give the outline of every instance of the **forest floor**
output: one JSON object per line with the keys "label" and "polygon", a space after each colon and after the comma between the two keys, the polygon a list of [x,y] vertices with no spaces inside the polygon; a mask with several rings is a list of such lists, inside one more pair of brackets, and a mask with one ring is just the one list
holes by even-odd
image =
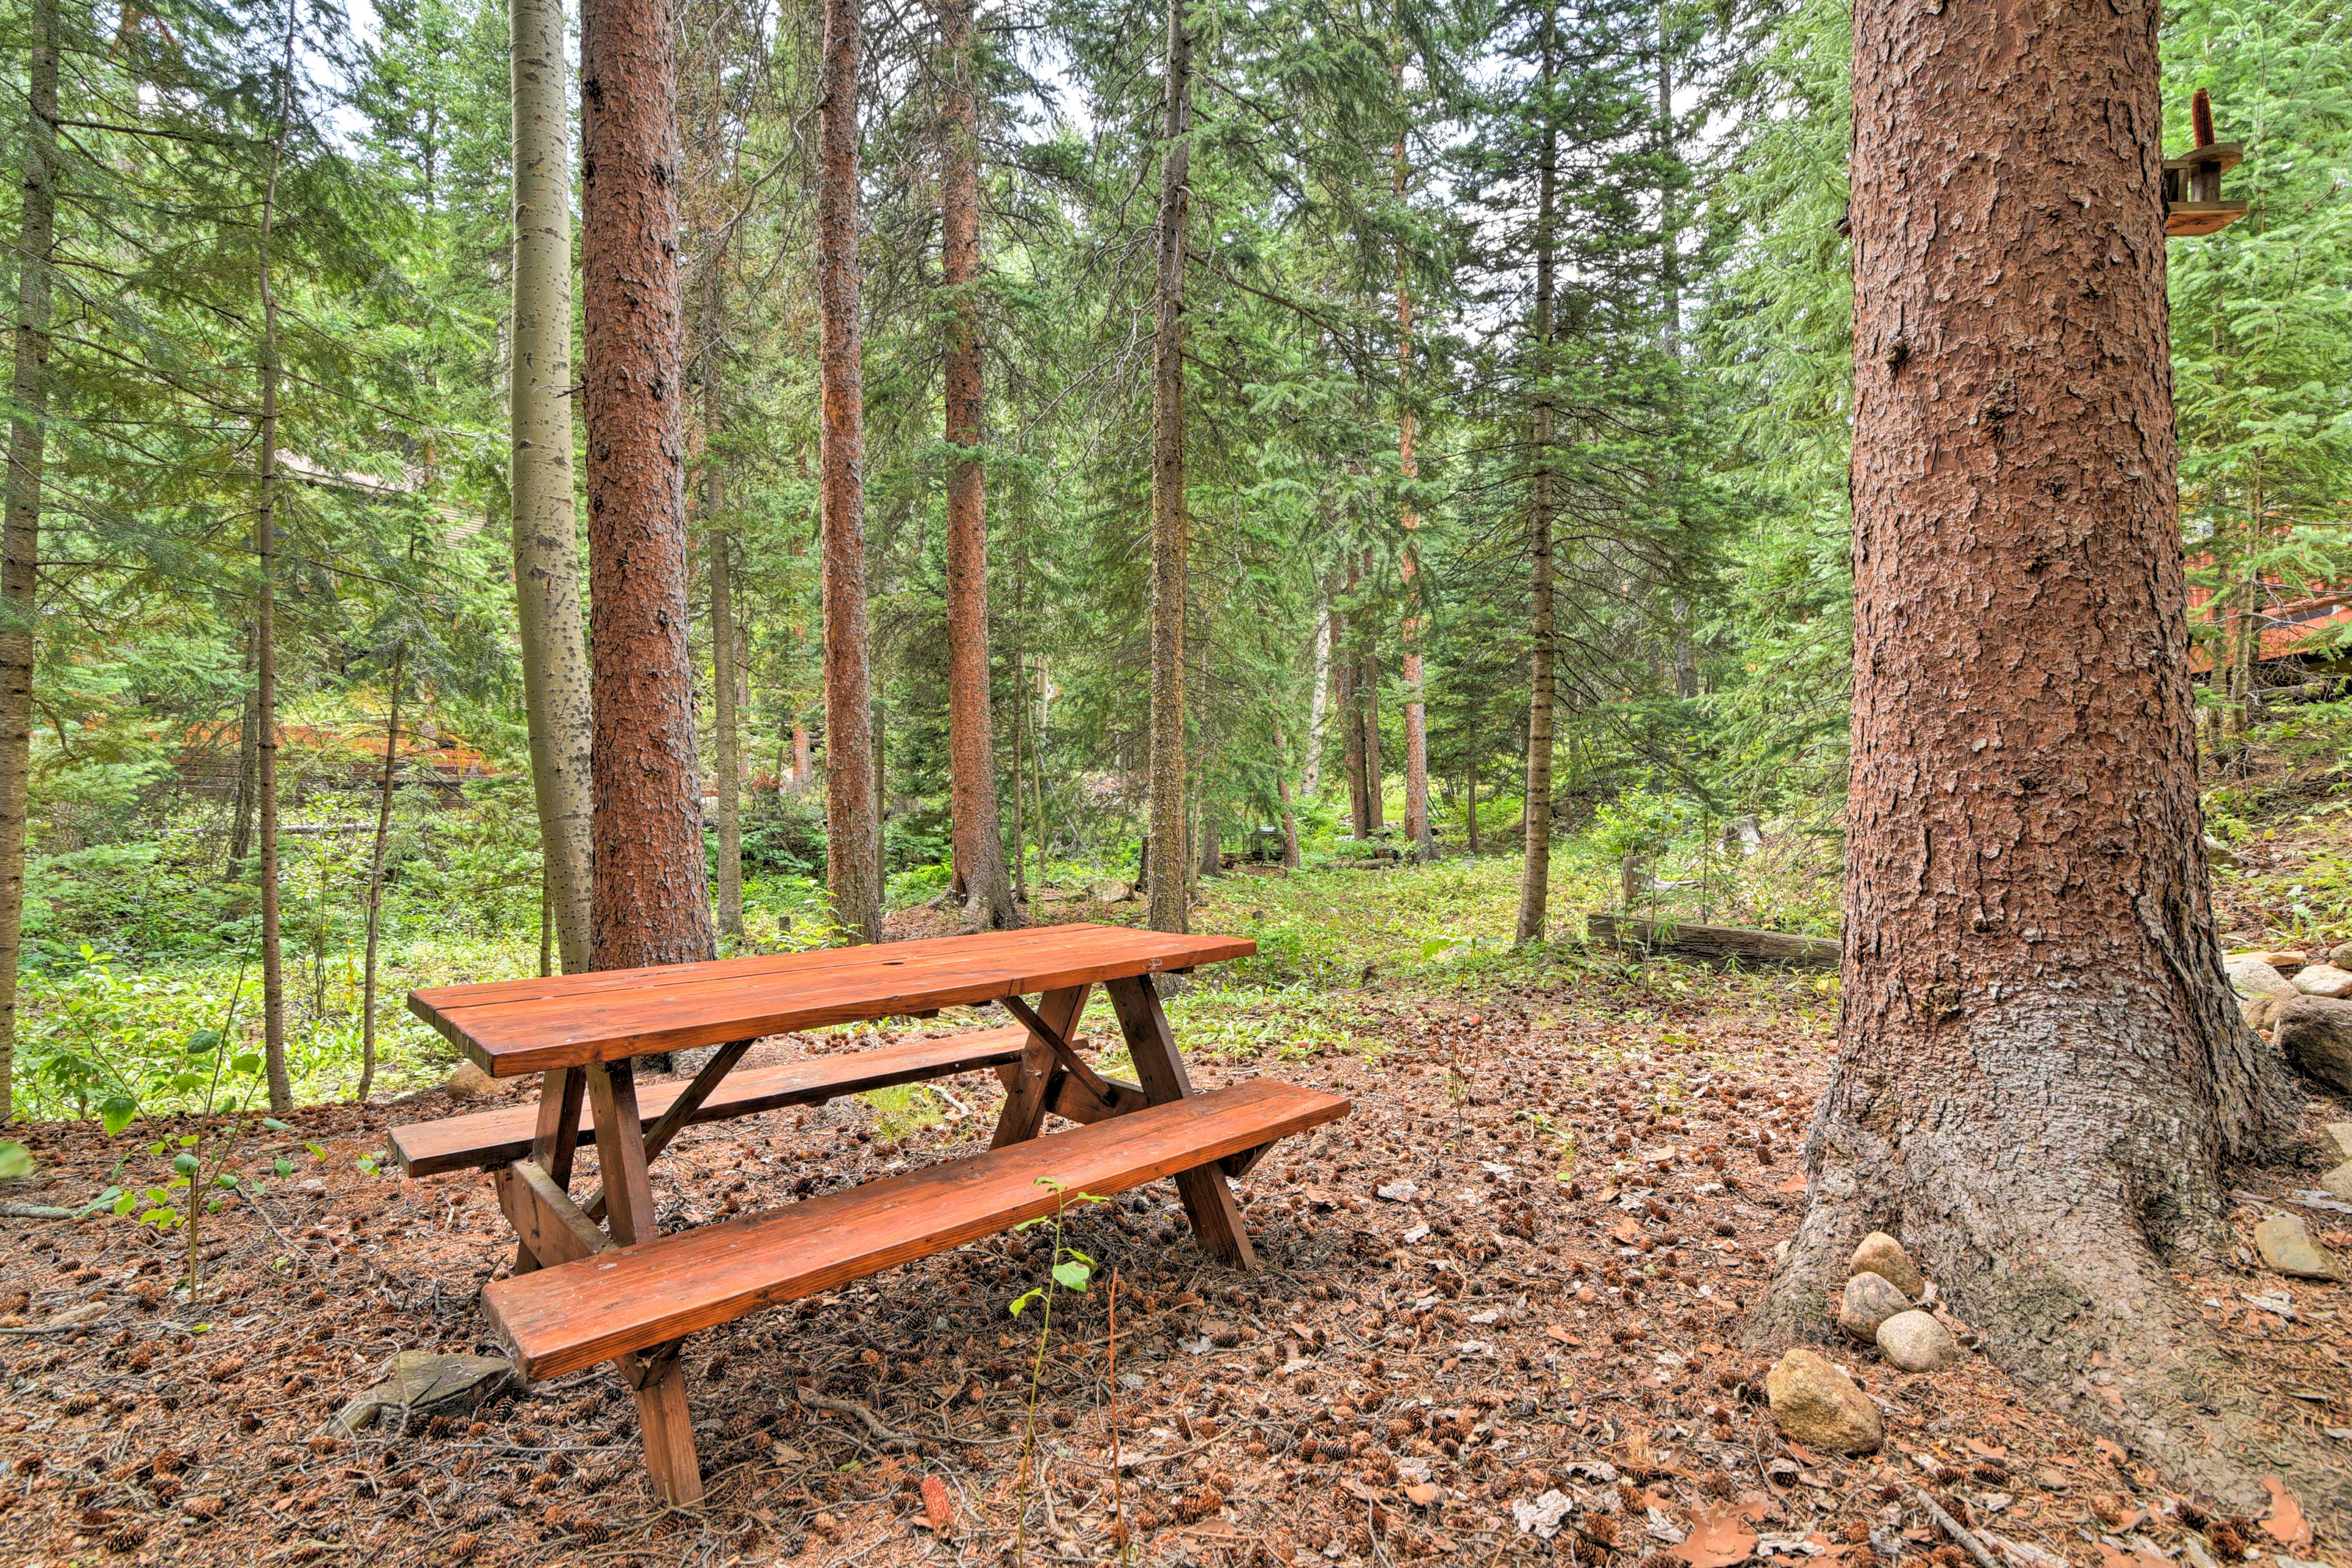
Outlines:
{"label": "forest floor", "polygon": [[[1859,1460],[1804,1450],[1776,1431],[1740,1324],[1801,1209],[1801,1143],[1833,1044],[1834,979],[1803,973],[1742,973],[1559,951],[1532,963],[1444,932],[1510,877],[1494,865],[1222,879],[1198,929],[1319,927],[1367,954],[1345,983],[1185,990],[1170,1008],[1202,1084],[1271,1073],[1348,1094],[1349,1119],[1279,1146],[1241,1186],[1263,1268],[1246,1279],[1202,1259],[1165,1184],[1070,1211],[1066,1239],[1101,1266],[1085,1294],[1056,1292],[1040,1360],[1040,1318],[1007,1307],[1046,1277],[1044,1233],[994,1238],[695,1337],[687,1362],[708,1500],[665,1508],[648,1491],[630,1397],[604,1368],[503,1395],[468,1415],[328,1438],[320,1426],[399,1350],[490,1351],[477,1296],[514,1247],[483,1178],[379,1173],[386,1128],[451,1110],[439,1089],[389,1107],[310,1107],[247,1146],[247,1194],[204,1222],[202,1300],[184,1299],[184,1237],[113,1218],[0,1224],[0,1563],[903,1564],[1118,1561],[1182,1565],[1555,1560],[1655,1568],[1970,1561],[1930,1517],[1924,1489],[1988,1551],[1982,1568],[2208,1568],[2234,1560],[2352,1563],[2352,1519],[2297,1516],[2294,1476],[2264,1518],[2221,1518],[2172,1493],[2140,1458],[2036,1410],[1982,1359],[1913,1377],[1858,1346],[1834,1351],[1884,1414],[1885,1448]],[[825,1108],[689,1130],[654,1171],[664,1224],[695,1223],[983,1148],[998,1096],[992,1079],[833,1102]],[[2290,1448],[2352,1456],[2352,1287],[2290,1282],[2247,1267],[2183,1283],[2225,1327]],[[31,1127],[38,1170],[12,1200],[77,1205],[187,1121],[110,1141],[85,1124]],[[2272,936],[2302,868],[2284,850],[2274,838],[2223,891],[2224,924]],[[2242,1232],[2312,1172],[2248,1172]],[[849,1042],[791,1036],[757,1047],[753,1063]],[[2315,1235],[2352,1255],[2348,1216],[2312,1212]],[[950,1520],[934,1529],[922,1493],[942,1481]],[[837,1410],[856,1404],[902,1443]]]}

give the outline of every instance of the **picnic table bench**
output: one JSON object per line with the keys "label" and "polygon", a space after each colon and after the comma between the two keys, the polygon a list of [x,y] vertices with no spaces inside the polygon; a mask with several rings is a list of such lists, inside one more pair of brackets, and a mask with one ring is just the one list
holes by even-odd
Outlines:
{"label": "picnic table bench", "polygon": [[[1254,1254],[1230,1187],[1276,1140],[1346,1116],[1347,1100],[1265,1078],[1206,1093],[1192,1089],[1151,977],[1255,952],[1249,940],[1074,924],[883,945],[415,990],[409,1005],[494,1078],[541,1075],[540,1100],[394,1130],[394,1158],[408,1174],[485,1168],[520,1242],[512,1273],[484,1287],[485,1313],[527,1379],[553,1376],[610,1360],[634,1392],[656,1489],[674,1502],[702,1494],[679,1353],[684,1336],[1010,1228],[1052,1212],[1063,1191],[1105,1195],[1171,1176],[1197,1239],[1213,1258],[1248,1269]],[[659,1234],[646,1168],[685,1126],[983,1069],[997,1073],[1007,1092],[989,1152],[672,1234]],[[1000,1003],[1017,1026],[958,1033],[733,1073],[750,1046],[772,1034]],[[1094,985],[1104,985],[1139,1081],[1106,1079],[1088,1063],[1075,1028]],[[708,1046],[718,1049],[690,1079],[637,1085],[634,1058]],[[582,1200],[572,1195],[575,1149],[584,1137],[595,1150],[602,1187]],[[1078,1126],[1041,1137],[1049,1112]]]}

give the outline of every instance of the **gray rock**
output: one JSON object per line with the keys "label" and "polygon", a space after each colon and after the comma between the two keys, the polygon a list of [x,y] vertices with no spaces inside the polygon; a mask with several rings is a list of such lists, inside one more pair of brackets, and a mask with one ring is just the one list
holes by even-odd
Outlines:
{"label": "gray rock", "polygon": [[1851,1259],[1851,1271],[1875,1273],[1887,1280],[1909,1300],[1917,1300],[1925,1288],[1924,1277],[1896,1239],[1885,1232],[1872,1232],[1857,1247]]}
{"label": "gray rock", "polygon": [[2233,989],[2242,996],[2267,994],[2293,996],[2297,994],[2294,984],[2280,973],[2270,954],[2249,952],[2230,955],[2225,960],[2225,969]]}
{"label": "gray rock", "polygon": [[515,1367],[505,1359],[407,1350],[394,1354],[383,1369],[379,1381],[351,1400],[321,1429],[329,1436],[346,1436],[370,1426],[384,1416],[402,1430],[424,1416],[467,1412],[508,1388],[515,1378]]}
{"label": "gray rock", "polygon": [[1945,1326],[1927,1311],[1914,1310],[1892,1315],[1877,1329],[1876,1341],[1883,1355],[1891,1363],[1906,1372],[1929,1373],[1949,1365],[1961,1358],[1958,1345]]}
{"label": "gray rock", "polygon": [[1843,1372],[1817,1352],[1801,1348],[1789,1351],[1767,1375],[1767,1394],[1775,1422],[1786,1435],[1802,1444],[1850,1456],[1877,1451],[1885,1438],[1879,1416],[1872,1403]]}
{"label": "gray rock", "polygon": [[1880,1325],[1891,1317],[1912,1309],[1913,1302],[1879,1273],[1865,1271],[1852,1276],[1845,1287],[1836,1315],[1837,1327],[1848,1336],[1862,1343],[1874,1343]]}
{"label": "gray rock", "polygon": [[2298,970],[2288,980],[2294,989],[2303,994],[2331,998],[2341,998],[2352,993],[2352,971],[2338,967],[2331,963],[2318,963]]}
{"label": "gray rock", "polygon": [[2352,1161],[2347,1161],[2325,1173],[2320,1180],[2320,1186],[2332,1196],[2346,1203],[2352,1203]]}
{"label": "gray rock", "polygon": [[2352,1001],[2300,995],[2279,1014],[2274,1042],[2290,1065],[2305,1076],[2341,1092],[2352,1092]]}
{"label": "gray rock", "polygon": [[1097,902],[1108,905],[1117,904],[1125,901],[1134,894],[1134,883],[1118,879],[1105,879],[1089,884],[1087,892]]}
{"label": "gray rock", "polygon": [[2263,1220],[2255,1226],[2254,1240],[2263,1262],[2272,1270],[2290,1277],[2331,1281],[2346,1278],[2340,1262],[2311,1238],[2302,1217],[2281,1214]]}
{"label": "gray rock", "polygon": [[2327,1123],[2323,1130],[2325,1133],[2335,1144],[2339,1153],[2347,1160],[2352,1160],[2352,1122]]}

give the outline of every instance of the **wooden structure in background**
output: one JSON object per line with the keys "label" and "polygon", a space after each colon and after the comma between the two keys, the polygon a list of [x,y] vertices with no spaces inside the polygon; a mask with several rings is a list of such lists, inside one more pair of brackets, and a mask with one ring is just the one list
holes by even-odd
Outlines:
{"label": "wooden structure in background", "polygon": [[2242,162],[2242,150],[2238,143],[2221,143],[2215,141],[2210,100],[2206,89],[2198,89],[2192,101],[2193,146],[2189,154],[2164,162],[2167,237],[2189,237],[2211,235],[2244,216],[2249,209],[2246,202],[2221,199],[2221,176]]}

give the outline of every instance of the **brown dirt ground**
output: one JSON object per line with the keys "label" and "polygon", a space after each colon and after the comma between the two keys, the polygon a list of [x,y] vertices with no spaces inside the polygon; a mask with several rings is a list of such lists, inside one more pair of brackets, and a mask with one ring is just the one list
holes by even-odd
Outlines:
{"label": "brown dirt ground", "polygon": [[[1798,1449],[1777,1434],[1739,1326],[1802,1202],[1797,1163],[1835,1010],[1809,976],[1718,975],[1665,966],[1467,1001],[1365,996],[1384,1050],[1265,1063],[1193,1062],[1203,1085],[1265,1069],[1350,1094],[1349,1120],[1279,1148],[1242,1185],[1263,1271],[1246,1279],[1203,1262],[1164,1183],[1073,1214],[1068,1238],[1104,1268],[1088,1294],[1057,1297],[1022,1482],[1036,1318],[1006,1313],[1045,1265],[1039,1235],[998,1237],[696,1337],[687,1364],[709,1500],[690,1510],[658,1506],[643,1476],[630,1398],[606,1369],[553,1380],[461,1417],[335,1441],[313,1434],[398,1349],[490,1350],[477,1295],[514,1246],[481,1175],[363,1175],[389,1125],[451,1110],[438,1091],[390,1110],[316,1107],[248,1145],[248,1169],[298,1165],[208,1222],[202,1304],[177,1297],[179,1241],[123,1220],[1,1221],[0,1447],[0,1563],[167,1563],[966,1564],[1020,1555],[1037,1562],[1109,1561],[1120,1510],[1135,1563],[1215,1565],[1557,1560],[1628,1568],[1727,1568],[1754,1534],[1763,1561],[1873,1568],[1893,1556],[1961,1568],[1969,1559],[1931,1522],[1918,1488],[1989,1543],[2000,1568],[2206,1568],[2300,1542],[2282,1510],[2264,1521],[2200,1513],[2130,1453],[2037,1412],[1980,1358],[1933,1376],[1903,1375],[1857,1346],[1834,1351],[1885,1413],[1886,1447],[1853,1461]],[[689,1131],[655,1171],[664,1224],[686,1225],[983,1148],[998,1090],[970,1077],[946,1084],[971,1111],[893,1144],[862,1100]],[[2247,1268],[2185,1284],[2231,1328],[2270,1415],[2351,1460],[2352,1382],[2345,1367],[2352,1288],[2287,1282]],[[70,1204],[104,1184],[122,1147],[81,1126],[29,1129],[41,1168],[11,1199]],[[2314,1179],[2309,1170],[2250,1173],[2240,1224]],[[2351,1563],[2352,1521],[2325,1519],[2288,1559]],[[1556,1489],[1575,1505],[1552,1537],[1521,1531],[1512,1510]],[[800,1392],[865,1405],[902,1444],[801,1402]],[[71,1332],[22,1333],[92,1300],[109,1315]],[[2352,1254],[2352,1216],[2305,1210],[2322,1239]],[[923,1481],[943,1481],[953,1522],[924,1527]],[[759,1047],[753,1060],[849,1043],[789,1037]],[[1116,1374],[1107,1315],[1117,1269]]]}

